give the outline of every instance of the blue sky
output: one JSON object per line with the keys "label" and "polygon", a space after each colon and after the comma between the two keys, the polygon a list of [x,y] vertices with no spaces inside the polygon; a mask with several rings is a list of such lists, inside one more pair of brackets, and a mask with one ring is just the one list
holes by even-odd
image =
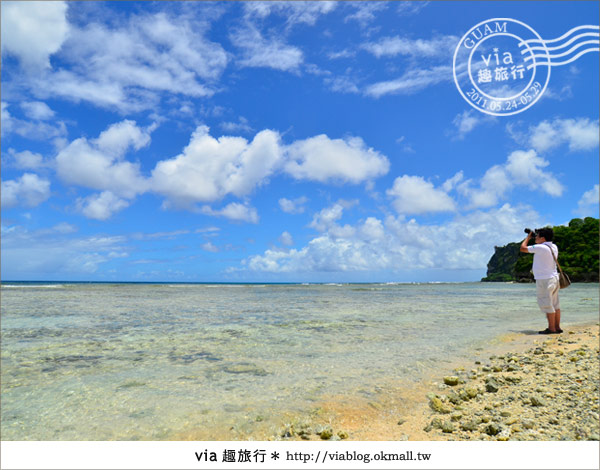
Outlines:
{"label": "blue sky", "polygon": [[574,217],[598,216],[598,137],[599,101],[598,52],[587,53],[568,65],[552,67],[548,86],[541,98],[527,110],[511,116],[491,116],[474,109],[461,96],[453,80],[453,54],[462,36],[479,22],[492,18],[511,18],[528,24],[545,40],[557,38],[577,26],[598,24],[599,2],[39,2],[2,2],[2,280],[337,282],[476,281],[482,277],[495,246],[522,239],[524,227],[564,224]]}

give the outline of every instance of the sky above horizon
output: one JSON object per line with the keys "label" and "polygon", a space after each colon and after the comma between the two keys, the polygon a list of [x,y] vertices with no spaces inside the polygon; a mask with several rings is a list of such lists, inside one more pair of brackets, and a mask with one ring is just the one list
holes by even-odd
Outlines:
{"label": "sky above horizon", "polygon": [[589,52],[568,64],[552,67],[546,91],[530,108],[511,116],[491,116],[471,107],[459,93],[453,77],[453,56],[460,39],[475,25],[490,18],[511,18],[529,25],[545,40],[558,38],[576,26],[598,24],[599,3],[563,1],[500,2],[2,2],[1,162],[2,166],[2,280],[170,281],[189,282],[382,282],[479,281],[496,246],[523,239],[523,228],[565,224],[575,217],[598,216],[599,53]]}

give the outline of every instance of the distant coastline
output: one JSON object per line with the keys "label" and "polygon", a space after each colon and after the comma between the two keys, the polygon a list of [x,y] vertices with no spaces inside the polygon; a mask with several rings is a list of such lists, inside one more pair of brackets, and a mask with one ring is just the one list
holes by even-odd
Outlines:
{"label": "distant coastline", "polygon": [[421,281],[389,282],[379,282],[375,281],[371,282],[253,282],[249,281],[241,282],[213,281],[110,281],[96,281],[42,280],[29,281],[17,280],[1,280],[0,285],[7,286],[11,284],[23,285],[66,284],[81,284],[90,285],[94,284],[109,285],[170,285],[244,285],[256,286],[265,285],[271,286],[275,285],[292,286],[296,285],[301,286],[337,286],[360,285],[416,285],[439,284],[469,284],[473,283],[477,284],[480,281],[431,281],[425,282]]}
{"label": "distant coastline", "polygon": [[[599,235],[599,220],[590,216],[583,219],[572,219],[567,226],[554,226],[555,242],[559,248],[559,262],[562,268],[568,275],[572,282],[590,282],[595,283],[599,282],[599,251],[598,247]],[[487,276],[481,279],[482,282],[533,282],[533,276],[531,272],[533,256],[519,252],[520,242],[513,242],[503,246],[496,246],[494,252],[487,265]]]}

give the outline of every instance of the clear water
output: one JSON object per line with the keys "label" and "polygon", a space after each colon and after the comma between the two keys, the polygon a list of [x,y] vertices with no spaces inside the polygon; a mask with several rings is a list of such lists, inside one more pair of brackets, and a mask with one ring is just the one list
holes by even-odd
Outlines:
{"label": "clear water", "polygon": [[[410,385],[442,361],[464,357],[504,333],[541,329],[546,321],[536,306],[534,285],[486,283],[442,284],[255,285],[47,284],[7,283],[2,286],[1,358],[2,412],[2,440],[178,440],[191,435],[204,439],[261,439],[277,429],[287,416],[303,413],[328,396],[373,397],[379,384]],[[577,284],[561,292],[564,325],[598,321],[598,285]]]}

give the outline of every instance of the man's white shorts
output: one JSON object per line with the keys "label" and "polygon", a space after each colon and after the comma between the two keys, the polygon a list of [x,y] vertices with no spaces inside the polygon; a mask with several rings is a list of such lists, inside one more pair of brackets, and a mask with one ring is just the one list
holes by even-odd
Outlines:
{"label": "man's white shorts", "polygon": [[560,307],[558,292],[559,292],[559,282],[558,275],[549,279],[544,279],[536,280],[537,301],[540,308],[544,313],[555,313]]}

